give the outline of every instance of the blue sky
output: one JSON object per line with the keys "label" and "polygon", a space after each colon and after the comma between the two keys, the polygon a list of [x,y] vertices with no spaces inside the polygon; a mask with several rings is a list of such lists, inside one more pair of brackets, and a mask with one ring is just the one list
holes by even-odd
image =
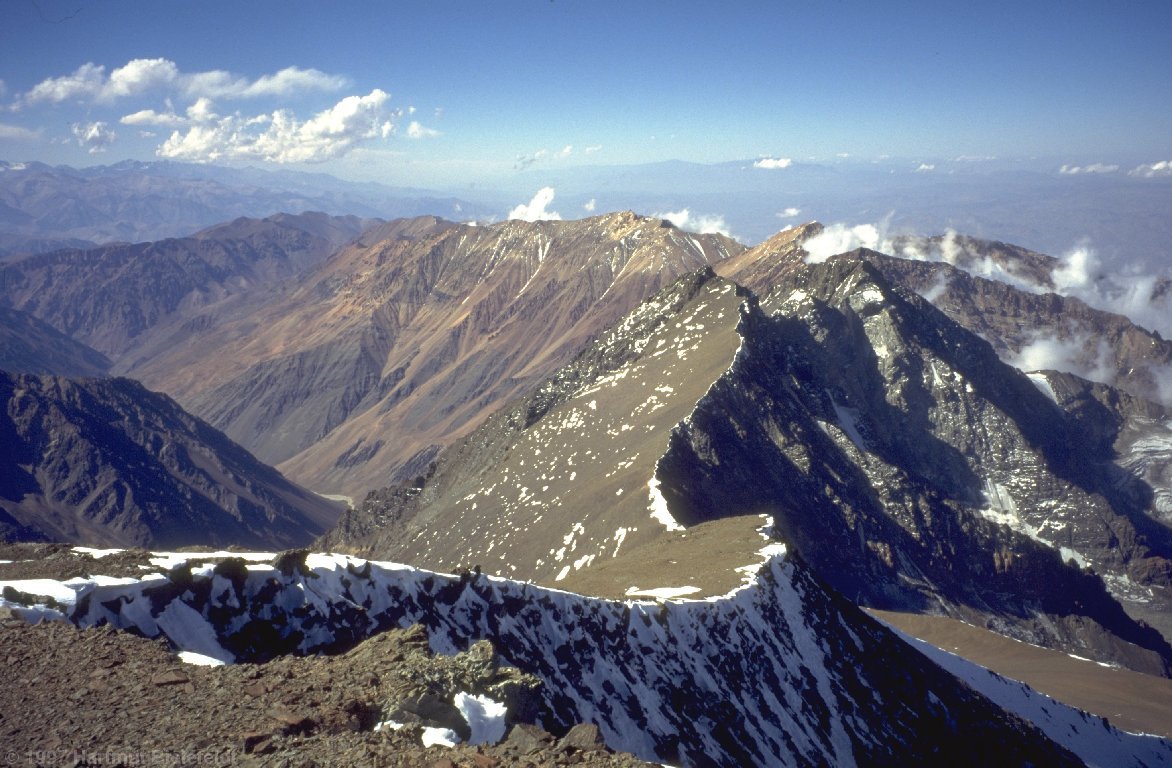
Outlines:
{"label": "blue sky", "polygon": [[1172,160],[1172,58],[1168,47],[1172,2],[760,2],[457,1],[373,3],[38,0],[3,0],[0,48],[0,158],[80,165],[161,158],[321,170],[341,176],[428,187],[505,177],[525,169],[683,160],[706,163],[762,158],[826,161],[846,154],[854,158],[1050,157],[1072,167],[1154,165]]}

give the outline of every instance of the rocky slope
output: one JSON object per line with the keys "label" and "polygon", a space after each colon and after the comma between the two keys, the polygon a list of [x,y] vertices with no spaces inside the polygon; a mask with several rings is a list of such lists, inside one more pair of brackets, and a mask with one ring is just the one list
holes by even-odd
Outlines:
{"label": "rocky slope", "polygon": [[335,522],[337,505],[299,488],[203,422],[184,412],[175,402],[128,379],[72,379],[0,373],[0,527],[3,539],[35,538],[98,545],[184,546],[192,544],[288,546],[307,542]]}
{"label": "rocky slope", "polygon": [[[358,496],[395,478],[410,478],[424,470],[440,448],[465,434],[489,414],[571,358],[588,340],[675,277],[741,250],[737,243],[716,235],[690,235],[656,219],[622,213],[571,222],[506,222],[489,226],[458,225],[436,219],[399,220],[370,233],[338,253],[287,295],[232,323],[220,323],[192,344],[135,371],[151,385],[168,392],[285,473],[320,490]],[[190,374],[197,361],[215,357],[217,363]]]}
{"label": "rocky slope", "polygon": [[[53,587],[42,582],[7,582],[4,599],[20,616],[63,616],[82,627],[103,623],[166,638],[181,649],[215,657],[259,660],[283,652],[346,651],[374,631],[419,624],[426,628],[431,649],[451,653],[487,638],[509,664],[539,680],[543,724],[560,730],[575,722],[594,722],[609,746],[649,759],[687,766],[915,763],[1078,765],[1080,759],[1050,739],[1062,739],[1083,755],[1112,749],[1124,765],[1169,758],[1166,742],[1119,733],[1102,722],[1050,703],[1046,715],[1036,694],[1026,696],[1033,723],[1004,710],[908,648],[899,638],[829,591],[805,567],[776,547],[763,551],[764,562],[746,569],[749,583],[720,599],[703,601],[622,602],[591,599],[521,583],[468,574],[458,577],[332,556],[286,553],[268,564],[230,559],[200,565],[200,555],[188,555],[169,572],[138,579],[83,579]],[[285,721],[310,717],[303,696]],[[282,696],[291,696],[301,686],[277,681]],[[383,692],[397,687],[390,669],[381,682]],[[335,663],[343,685],[350,654]],[[262,666],[253,678],[267,688],[271,678]],[[311,696],[323,704],[336,700],[329,690]],[[39,599],[28,588],[54,593]]]}

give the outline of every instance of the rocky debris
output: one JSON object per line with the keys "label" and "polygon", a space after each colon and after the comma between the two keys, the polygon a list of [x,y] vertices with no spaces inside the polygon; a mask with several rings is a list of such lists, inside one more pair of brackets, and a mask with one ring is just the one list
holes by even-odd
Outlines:
{"label": "rocky debris", "polygon": [[[0,692],[0,743],[23,765],[136,765],[148,760],[199,760],[201,764],[258,766],[387,765],[420,768],[449,765],[459,768],[572,765],[621,768],[649,765],[628,755],[612,753],[599,741],[597,725],[577,725],[559,739],[530,720],[513,722],[517,713],[533,718],[537,680],[512,668],[502,668],[489,643],[478,643],[468,652],[450,657],[433,655],[428,649],[426,632],[418,626],[381,633],[342,656],[303,658],[284,657],[267,663],[208,667],[181,663],[165,644],[103,627],[84,630],[53,621],[31,626],[5,608],[0,608],[0,656],[8,673]],[[460,690],[510,698],[508,737],[495,744],[423,747],[422,730],[435,722],[424,718],[400,728],[376,727],[412,701],[448,702]]]}

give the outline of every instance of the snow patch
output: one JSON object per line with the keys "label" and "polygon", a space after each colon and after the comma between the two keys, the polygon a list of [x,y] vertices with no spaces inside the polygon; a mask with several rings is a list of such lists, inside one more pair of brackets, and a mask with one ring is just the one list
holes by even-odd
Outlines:
{"label": "snow patch", "polygon": [[670,512],[666,499],[659,490],[661,483],[654,475],[648,482],[651,517],[663,525],[669,531],[681,531],[685,528],[677,522]]}
{"label": "snow patch", "polygon": [[460,692],[454,698],[454,703],[472,732],[468,744],[494,744],[500,742],[505,736],[506,725],[505,720],[507,706],[486,696]]}

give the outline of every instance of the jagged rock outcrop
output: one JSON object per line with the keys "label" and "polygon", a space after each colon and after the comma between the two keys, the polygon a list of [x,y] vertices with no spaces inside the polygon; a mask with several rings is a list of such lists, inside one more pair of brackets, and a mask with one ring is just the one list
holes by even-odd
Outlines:
{"label": "jagged rock outcrop", "polygon": [[294,485],[207,424],[184,412],[174,401],[127,379],[72,379],[0,373],[0,533],[6,540],[38,538],[92,545],[175,547],[193,544],[287,546],[306,543],[334,523],[339,506]]}

